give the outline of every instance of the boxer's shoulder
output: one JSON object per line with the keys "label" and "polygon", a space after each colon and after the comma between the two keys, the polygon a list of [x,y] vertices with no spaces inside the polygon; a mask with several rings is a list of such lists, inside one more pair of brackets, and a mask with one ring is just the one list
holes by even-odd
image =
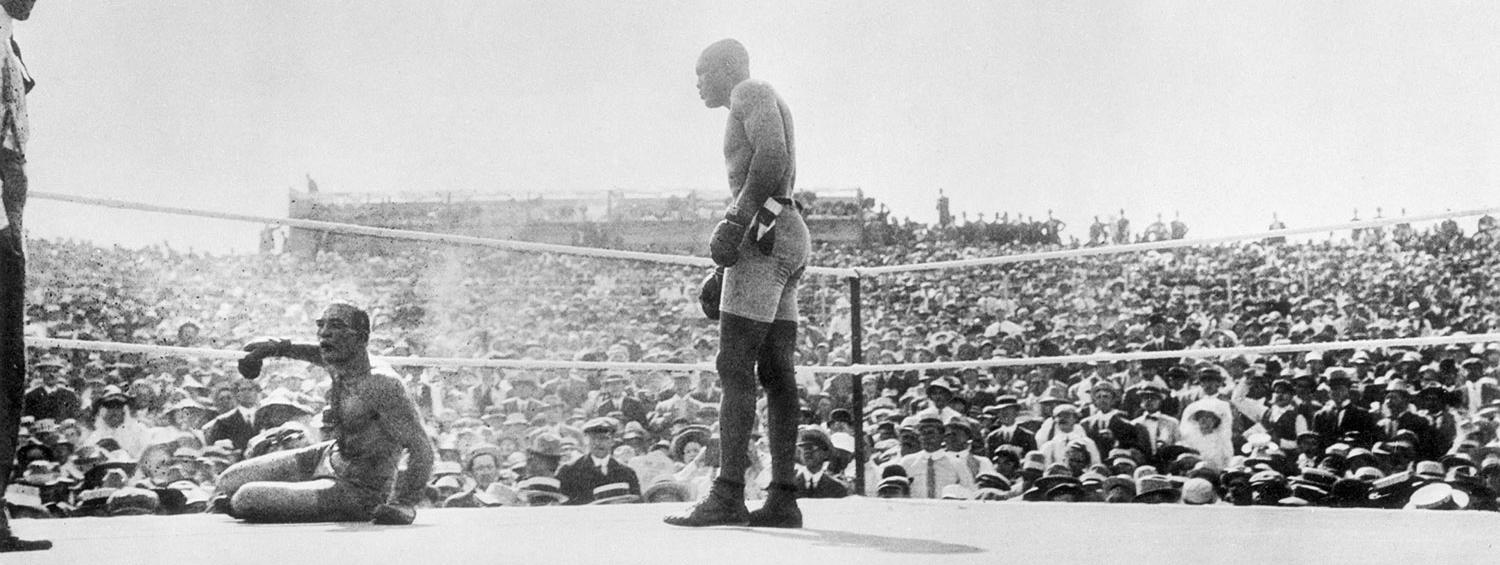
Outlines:
{"label": "boxer's shoulder", "polygon": [[364,385],[366,389],[378,393],[388,393],[398,395],[405,395],[405,388],[402,379],[398,373],[388,366],[372,367],[369,378]]}
{"label": "boxer's shoulder", "polygon": [[731,93],[731,110],[750,108],[766,104],[774,104],[780,99],[775,90],[768,82],[757,79],[748,79],[735,86]]}

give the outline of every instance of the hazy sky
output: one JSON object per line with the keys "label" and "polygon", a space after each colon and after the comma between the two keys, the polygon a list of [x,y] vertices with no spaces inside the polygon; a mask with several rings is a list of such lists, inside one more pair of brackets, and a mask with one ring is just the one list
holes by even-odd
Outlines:
{"label": "hazy sky", "polygon": [[[1137,226],[1178,211],[1199,236],[1263,229],[1275,210],[1293,227],[1372,217],[1375,205],[1416,214],[1497,204],[1500,169],[1500,4],[1489,2],[926,2],[865,0],[841,2],[371,2],[118,0],[109,2],[41,2],[17,35],[39,85],[30,98],[34,140],[29,150],[32,189],[279,216],[286,212],[286,191],[310,173],[325,191],[478,190],[546,193],[608,189],[699,188],[727,191],[720,150],[725,111],[705,109],[694,91],[694,63],[703,46],[724,37],[737,37],[751,50],[752,74],[770,81],[790,104],[797,126],[800,188],[857,187],[912,219],[932,222],[939,188],[951,197],[954,211],[1056,213],[1082,238],[1091,217],[1125,209]],[[83,238],[134,245],[167,240],[180,247],[254,249],[255,226],[115,211],[37,200],[27,210],[33,236]]]}

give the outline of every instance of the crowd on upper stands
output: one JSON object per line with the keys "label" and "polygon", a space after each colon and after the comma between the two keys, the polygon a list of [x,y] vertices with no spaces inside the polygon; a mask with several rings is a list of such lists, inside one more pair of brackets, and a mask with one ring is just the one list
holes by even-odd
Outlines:
{"label": "crowd on upper stands", "polygon": [[[799,365],[891,364],[1183,350],[1183,356],[1133,361],[875,372],[861,376],[857,406],[854,376],[798,371],[804,401],[798,454],[803,497],[869,496],[989,500],[1495,509],[1500,485],[1500,342],[1198,358],[1195,349],[1500,332],[1500,245],[1493,217],[1466,232],[1454,221],[1419,230],[1406,226],[1310,241],[1274,240],[882,276],[863,280],[861,350],[855,356],[846,281],[806,277]],[[375,355],[713,364],[718,329],[697,311],[697,269],[560,255],[440,247],[383,254],[213,255],[157,247],[126,249],[65,240],[31,241],[27,333],[41,337],[233,350],[259,335],[310,339],[318,311],[333,300],[348,300],[372,312],[371,349]],[[227,361],[175,353],[134,353],[31,347],[20,464],[7,499],[14,515],[44,517],[185,513],[204,509],[217,474],[235,461],[319,441],[329,376],[315,366],[270,361],[259,380],[244,380]],[[498,506],[692,500],[716,473],[719,388],[713,371],[432,369],[395,361],[440,453],[427,500],[432,506]],[[1058,249],[1061,241],[974,237],[967,227],[889,223],[870,244],[816,246],[813,265],[898,265]],[[610,482],[584,481],[566,469],[586,456],[613,461]],[[766,441],[756,439],[750,482],[768,484]]]}

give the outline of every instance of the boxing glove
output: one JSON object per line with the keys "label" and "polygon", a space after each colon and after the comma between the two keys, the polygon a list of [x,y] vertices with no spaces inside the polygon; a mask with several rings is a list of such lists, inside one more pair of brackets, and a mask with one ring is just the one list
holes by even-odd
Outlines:
{"label": "boxing glove", "polygon": [[746,225],[727,218],[718,223],[714,230],[710,244],[711,257],[716,265],[723,267],[731,267],[739,261],[739,247],[744,238],[746,229]]}
{"label": "boxing glove", "polygon": [[289,339],[257,338],[244,346],[243,350],[247,352],[245,356],[239,359],[237,364],[239,373],[245,378],[250,379],[256,378],[260,375],[263,364],[263,360],[267,357],[284,356],[291,344]]}
{"label": "boxing glove", "polygon": [[718,320],[720,316],[719,306],[722,293],[723,275],[723,269],[715,268],[702,282],[699,297],[701,308],[706,317],[711,320]]}
{"label": "boxing glove", "polygon": [[409,505],[394,503],[389,503],[378,506],[372,513],[372,523],[379,525],[409,525],[413,523],[416,513],[415,508]]}

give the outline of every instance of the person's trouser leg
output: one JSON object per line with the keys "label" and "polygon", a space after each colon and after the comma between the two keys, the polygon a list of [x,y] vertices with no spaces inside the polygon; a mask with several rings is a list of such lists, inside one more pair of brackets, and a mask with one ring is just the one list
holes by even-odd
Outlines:
{"label": "person's trouser leg", "polygon": [[24,235],[21,223],[28,185],[23,155],[7,149],[0,149],[0,198],[5,216],[4,228],[0,228],[0,552],[50,549],[51,543],[43,540],[31,541],[18,539],[12,536],[5,510],[4,493],[13,474],[26,377],[24,333],[25,281]]}

